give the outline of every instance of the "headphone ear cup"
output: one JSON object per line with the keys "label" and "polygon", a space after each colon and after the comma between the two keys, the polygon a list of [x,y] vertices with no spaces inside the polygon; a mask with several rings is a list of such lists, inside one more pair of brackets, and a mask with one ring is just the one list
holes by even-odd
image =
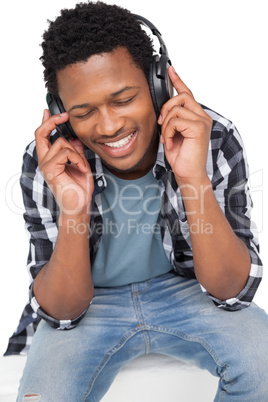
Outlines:
{"label": "headphone ear cup", "polygon": [[157,98],[156,98],[154,77],[156,74],[155,65],[156,67],[155,57],[157,56],[153,56],[152,63],[151,61],[148,78],[148,83],[151,96],[151,97],[157,118],[159,118],[158,117],[160,113],[160,107],[159,109]]}
{"label": "headphone ear cup", "polygon": [[162,107],[173,95],[173,86],[170,80],[168,73],[168,68],[171,64],[167,56],[163,56],[159,57],[158,55],[154,55],[152,59],[149,75],[149,79],[148,81],[152,99],[153,103],[157,116],[159,116]]}
{"label": "headphone ear cup", "polygon": [[[58,114],[64,113],[65,111],[64,107],[60,99],[55,97],[49,93],[47,93],[46,99],[51,116]],[[77,137],[69,122],[69,121],[66,122],[62,124],[58,125],[57,126],[57,131],[64,137],[68,140],[72,138],[77,138]]]}

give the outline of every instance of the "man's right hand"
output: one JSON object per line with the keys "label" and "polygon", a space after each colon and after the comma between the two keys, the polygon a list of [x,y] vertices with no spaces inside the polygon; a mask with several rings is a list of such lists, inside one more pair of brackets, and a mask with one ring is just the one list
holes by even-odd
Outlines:
{"label": "man's right hand", "polygon": [[[60,209],[60,218],[56,243],[49,261],[43,267],[35,278],[34,287],[34,294],[39,304],[48,315],[59,320],[67,320],[76,318],[87,309],[93,297],[94,289],[91,277],[91,271],[89,247],[89,225],[93,187],[93,180],[91,170],[84,153],[82,144],[77,138],[70,143],[62,137],[57,139],[52,146],[49,139],[51,132],[60,124],[68,121],[68,114],[50,116],[49,110],[45,110],[42,123],[35,133],[39,168],[55,197]],[[69,221],[73,222],[70,229]]]}
{"label": "man's right hand", "polygon": [[94,186],[91,170],[85,156],[82,144],[79,139],[74,139],[69,142],[63,137],[58,138],[52,146],[49,139],[51,133],[58,125],[67,121],[69,117],[67,113],[51,116],[48,110],[46,109],[43,116],[42,124],[35,132],[36,146],[38,158],[39,169],[52,192],[59,206],[62,215],[68,215],[73,217],[82,214],[89,214]]}

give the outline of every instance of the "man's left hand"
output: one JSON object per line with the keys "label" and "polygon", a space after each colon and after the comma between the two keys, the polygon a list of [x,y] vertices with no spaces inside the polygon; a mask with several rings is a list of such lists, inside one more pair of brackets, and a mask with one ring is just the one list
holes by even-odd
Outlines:
{"label": "man's left hand", "polygon": [[158,122],[162,127],[160,140],[164,145],[166,157],[175,175],[178,184],[189,184],[199,182],[207,177],[206,165],[212,124],[212,119],[195,100],[193,94],[176,73],[172,65],[169,69],[169,75],[174,87],[177,91],[177,95],[164,104],[159,117]]}

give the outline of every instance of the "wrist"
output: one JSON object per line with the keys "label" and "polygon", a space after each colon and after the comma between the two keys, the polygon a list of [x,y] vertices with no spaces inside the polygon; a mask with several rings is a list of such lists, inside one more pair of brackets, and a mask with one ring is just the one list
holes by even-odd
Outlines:
{"label": "wrist", "polygon": [[202,192],[204,188],[208,188],[212,186],[211,182],[207,174],[205,174],[197,177],[185,178],[179,177],[175,175],[175,178],[179,188],[181,192],[187,191],[191,191],[193,189],[196,191],[200,191]]}
{"label": "wrist", "polygon": [[83,235],[88,235],[90,230],[90,214],[85,213],[77,215],[74,215],[61,213],[59,217],[58,225],[63,229],[69,234],[71,233]]}
{"label": "wrist", "polygon": [[199,217],[203,215],[207,209],[207,204],[208,196],[210,199],[213,192],[212,183],[208,177],[198,178],[193,179],[195,180],[180,181],[178,185],[179,187],[184,204],[186,214],[188,218],[195,218]]}

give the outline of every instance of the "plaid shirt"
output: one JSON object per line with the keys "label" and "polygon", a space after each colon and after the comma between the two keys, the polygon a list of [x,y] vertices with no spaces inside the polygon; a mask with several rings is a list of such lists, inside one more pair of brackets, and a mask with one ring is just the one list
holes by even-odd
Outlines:
{"label": "plaid shirt", "polygon": [[[208,108],[203,108],[213,119],[213,125],[207,163],[207,170],[217,201],[237,236],[241,238],[247,246],[251,257],[251,269],[245,288],[234,298],[226,300],[220,300],[210,294],[201,286],[202,291],[208,295],[218,307],[232,311],[241,309],[249,306],[259,285],[262,275],[262,266],[259,256],[259,248],[256,228],[250,217],[252,203],[248,185],[248,168],[242,142],[239,133],[231,122]],[[40,320],[44,319],[53,327],[59,329],[71,329],[82,319],[86,311],[74,320],[57,320],[48,316],[38,303],[33,292],[33,282],[38,273],[49,260],[53,251],[57,239],[58,229],[57,221],[59,214],[58,206],[52,194],[38,168],[38,164],[35,143],[33,141],[26,149],[24,156],[21,184],[26,212],[24,216],[30,244],[28,260],[28,269],[32,282],[30,288],[30,301],[24,309],[18,328],[10,339],[6,355],[13,354],[25,354],[30,346],[31,339]],[[164,155],[163,145],[160,142],[156,161],[153,170],[154,175],[161,183],[161,209],[159,221],[164,249],[168,258],[177,274],[191,278],[195,277],[190,233],[182,198],[173,173]],[[90,164],[94,178],[95,186],[92,206],[90,248],[91,263],[93,263],[100,244],[101,234],[100,230],[93,230],[102,226],[101,192],[107,187],[100,158],[90,150],[86,148],[85,153]],[[58,133],[54,132],[50,138],[53,143],[58,137]]]}

